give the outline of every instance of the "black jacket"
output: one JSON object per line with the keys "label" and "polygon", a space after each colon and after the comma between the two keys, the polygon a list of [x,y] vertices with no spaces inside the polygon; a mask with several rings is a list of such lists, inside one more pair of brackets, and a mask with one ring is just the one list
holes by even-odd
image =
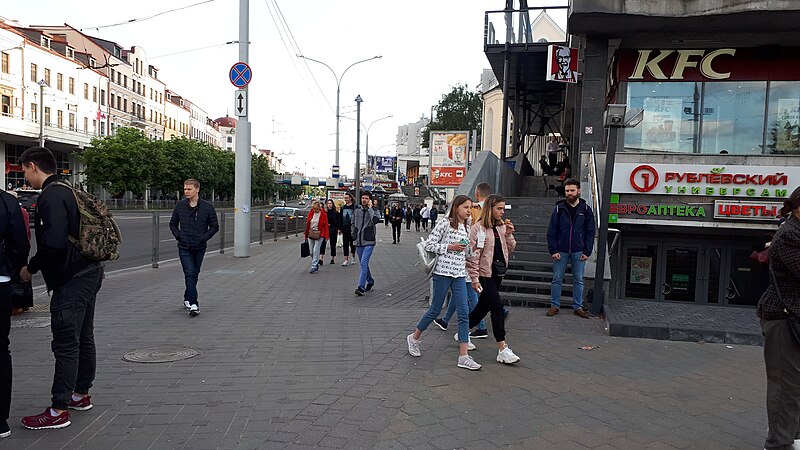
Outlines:
{"label": "black jacket", "polygon": [[188,199],[184,198],[177,203],[172,215],[170,222],[170,229],[178,244],[178,248],[193,250],[205,250],[207,246],[207,241],[211,239],[219,230],[219,226],[215,209],[211,203],[200,198],[198,198],[197,206],[193,208],[189,205]]}
{"label": "black jacket", "polygon": [[787,219],[777,230],[769,248],[769,256],[770,264],[775,278],[770,280],[768,288],[763,294],[757,306],[757,313],[758,317],[766,320],[783,319],[787,318],[784,308],[796,317],[800,317],[800,220],[792,214]]}
{"label": "black jacket", "polygon": [[25,227],[24,219],[18,202],[13,196],[0,190],[0,238],[2,238],[2,245],[0,245],[0,276],[7,276],[15,278],[26,264],[30,248],[30,244]]}
{"label": "black jacket", "polygon": [[73,193],[69,187],[61,185],[48,186],[58,180],[57,175],[52,175],[43,182],[42,190],[37,203],[35,219],[35,235],[37,246],[37,252],[30,260],[27,266],[29,272],[33,274],[41,271],[47,286],[48,290],[53,290],[63,285],[76,274],[92,264],[99,264],[81,256],[77,246],[69,241],[68,236],[78,238],[80,221],[78,206]]}
{"label": "black jacket", "polygon": [[329,231],[333,231],[337,232],[341,229],[342,225],[342,220],[341,213],[334,209],[332,210],[326,210],[329,228]]}

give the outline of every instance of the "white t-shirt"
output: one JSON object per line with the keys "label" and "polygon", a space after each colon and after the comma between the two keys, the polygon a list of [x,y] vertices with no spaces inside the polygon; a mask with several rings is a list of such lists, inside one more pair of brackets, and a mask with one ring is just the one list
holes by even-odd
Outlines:
{"label": "white t-shirt", "polygon": [[433,274],[455,278],[462,278],[467,276],[466,265],[466,257],[469,252],[469,244],[464,251],[448,251],[447,246],[451,244],[458,243],[463,240],[469,242],[469,230],[467,225],[462,224],[456,229],[451,228],[449,220],[438,221],[425,243],[425,249],[438,254],[437,262]]}

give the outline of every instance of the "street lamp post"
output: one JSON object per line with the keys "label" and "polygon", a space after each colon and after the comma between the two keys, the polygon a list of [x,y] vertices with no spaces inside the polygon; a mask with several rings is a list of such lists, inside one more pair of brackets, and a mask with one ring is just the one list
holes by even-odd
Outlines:
{"label": "street lamp post", "polygon": [[39,146],[43,148],[45,144],[44,131],[44,88],[48,86],[46,82],[43,79],[38,82],[40,88],[39,103]]}
{"label": "street lamp post", "polygon": [[369,149],[369,131],[372,125],[379,121],[393,117],[393,114],[388,116],[384,117],[374,120],[366,129],[365,148],[365,159],[367,162],[367,175],[371,167],[369,163],[368,155]]}
{"label": "street lamp post", "polygon": [[337,83],[336,106],[336,142],[335,165],[339,167],[339,159],[340,113],[340,88],[342,79],[348,70],[355,65],[373,60],[382,58],[382,56],[378,55],[353,63],[344,70],[340,76],[337,76],[335,71],[328,65],[324,62],[307,57],[303,55],[297,55],[297,57],[321,64],[330,70],[334,76]]}

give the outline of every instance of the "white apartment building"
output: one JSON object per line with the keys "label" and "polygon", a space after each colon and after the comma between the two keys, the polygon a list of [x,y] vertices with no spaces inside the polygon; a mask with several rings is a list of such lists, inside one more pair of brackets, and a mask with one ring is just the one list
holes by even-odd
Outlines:
{"label": "white apartment building", "polygon": [[[101,134],[103,125],[102,108],[104,88],[108,80],[103,73],[92,67],[96,60],[83,53],[79,52],[60,37],[34,29],[11,26],[0,19],[0,92],[2,103],[2,113],[0,117],[0,152],[9,172],[0,176],[3,188],[10,184],[14,187],[24,184],[24,178],[18,158],[26,148],[38,145],[40,130],[46,146],[53,150],[57,160],[59,174],[75,182],[82,180],[77,175],[82,169],[72,153],[89,145],[93,136]],[[40,115],[44,115],[44,124],[40,129],[39,121]]]}
{"label": "white apartment building", "polygon": [[190,138],[199,140],[220,148],[221,134],[216,124],[200,106],[184,99],[184,103],[188,103],[191,114],[190,119]]}
{"label": "white apartment building", "polygon": [[410,181],[416,179],[421,176],[429,176],[429,154],[426,148],[420,147],[423,140],[422,133],[424,129],[431,121],[423,116],[416,122],[411,123],[399,126],[398,131],[396,144],[398,160],[398,171],[406,180]]}

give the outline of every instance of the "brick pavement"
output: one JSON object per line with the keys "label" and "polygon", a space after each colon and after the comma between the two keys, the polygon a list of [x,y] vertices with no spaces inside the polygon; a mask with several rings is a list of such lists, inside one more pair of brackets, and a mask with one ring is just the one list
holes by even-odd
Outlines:
{"label": "brick pavement", "polygon": [[[63,430],[35,432],[20,428],[19,416],[40,412],[48,403],[53,363],[47,328],[13,328],[12,337],[15,377],[11,438],[0,441],[0,448],[166,449],[171,448],[485,448],[504,447],[553,449],[712,448],[761,448],[766,429],[764,371],[760,348],[608,337],[600,320],[582,320],[567,314],[546,318],[542,309],[514,308],[508,323],[508,342],[523,361],[514,367],[495,364],[496,347],[492,339],[477,341],[473,355],[485,368],[474,373],[455,367],[457,348],[450,333],[431,328],[423,335],[421,359],[408,356],[404,340],[424,310],[427,281],[417,278],[414,243],[418,233],[404,233],[401,246],[385,242],[390,233],[382,230],[372,266],[378,285],[365,297],[353,296],[357,267],[324,266],[317,275],[307,274],[309,260],[297,258],[299,240],[294,238],[254,247],[251,258],[237,260],[229,253],[206,258],[200,281],[201,316],[190,319],[182,309],[182,277],[177,263],[163,264],[161,268],[109,275],[97,303],[98,376],[92,392],[96,408],[72,414],[73,425]],[[129,351],[165,344],[182,345],[200,350],[199,357],[172,363],[135,365],[120,358]],[[46,320],[47,314],[28,314],[18,321]],[[595,351],[578,350],[581,345],[600,345]]]}

